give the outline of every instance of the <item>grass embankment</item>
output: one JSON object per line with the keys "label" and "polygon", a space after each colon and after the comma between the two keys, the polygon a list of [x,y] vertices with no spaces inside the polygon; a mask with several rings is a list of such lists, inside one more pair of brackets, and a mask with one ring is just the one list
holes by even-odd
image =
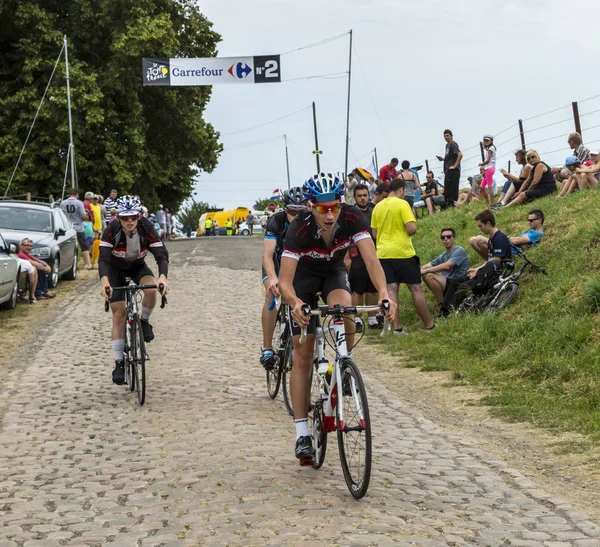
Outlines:
{"label": "grass embankment", "polygon": [[[428,333],[419,330],[422,326],[416,315],[406,286],[401,289],[401,320],[412,335],[404,337],[391,336],[380,342],[390,352],[404,355],[411,364],[424,370],[448,370],[454,381],[480,387],[488,394],[481,402],[491,407],[493,412],[513,420],[526,421],[558,431],[570,431],[586,435],[588,443],[599,444],[600,437],[600,190],[578,192],[558,201],[553,195],[530,204],[502,210],[496,214],[498,228],[508,235],[517,235],[527,229],[527,212],[534,207],[542,209],[546,216],[544,240],[527,253],[531,260],[547,269],[548,275],[528,274],[521,278],[517,300],[502,312],[495,314],[452,315],[449,319],[438,321],[435,331]],[[423,265],[444,251],[439,237],[441,228],[449,226],[456,228],[458,243],[466,249],[472,265],[480,262],[468,244],[469,237],[478,234],[474,216],[485,207],[480,200],[464,208],[444,212],[418,220],[418,231],[412,241]],[[433,310],[432,294],[423,286]],[[371,341],[380,340],[372,335]]]}

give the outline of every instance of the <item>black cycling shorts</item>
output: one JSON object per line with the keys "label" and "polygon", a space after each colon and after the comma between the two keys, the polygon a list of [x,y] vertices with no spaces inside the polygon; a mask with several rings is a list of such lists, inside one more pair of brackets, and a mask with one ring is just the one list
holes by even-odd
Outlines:
{"label": "black cycling shorts", "polygon": [[[300,276],[296,273],[293,283],[294,290],[297,297],[314,309],[316,309],[318,302],[317,293],[321,293],[322,300],[326,302],[329,294],[334,290],[341,289],[351,293],[347,270],[344,266],[332,271],[330,275],[326,277],[322,277],[314,275],[306,274]],[[317,320],[317,316],[312,316],[307,330],[308,334],[313,334],[316,332]],[[292,320],[292,331],[293,335],[300,335],[301,331],[296,322]]]}
{"label": "black cycling shorts", "polygon": [[349,281],[352,292],[361,295],[368,293],[378,293],[372,282],[365,264],[361,259],[353,259],[349,274]]}
{"label": "black cycling shorts", "polygon": [[[109,282],[112,287],[125,286],[127,285],[126,278],[130,278],[137,285],[143,277],[148,276],[154,277],[153,273],[145,263],[141,266],[130,270],[124,270],[110,267],[108,274]],[[125,294],[123,290],[114,290],[110,301],[111,303],[123,301],[125,300]]]}
{"label": "black cycling shorts", "polygon": [[420,262],[419,257],[416,255],[410,258],[384,259],[380,259],[381,264],[385,274],[387,284],[421,284]]}

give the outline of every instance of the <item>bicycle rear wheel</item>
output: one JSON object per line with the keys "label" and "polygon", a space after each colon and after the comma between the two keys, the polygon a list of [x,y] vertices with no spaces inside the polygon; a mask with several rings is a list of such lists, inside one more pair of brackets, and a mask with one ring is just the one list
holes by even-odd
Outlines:
{"label": "bicycle rear wheel", "polygon": [[272,369],[266,371],[266,375],[267,387],[268,393],[271,399],[275,399],[278,393],[280,387],[282,372],[282,365],[280,356],[276,354],[275,358],[276,362]]}
{"label": "bicycle rear wheel", "polygon": [[323,406],[323,402],[319,400],[309,410],[308,419],[309,417],[309,429],[313,440],[313,444],[315,451],[315,457],[312,467],[318,469],[324,464],[327,445],[327,434],[324,430]]}
{"label": "bicycle rear wheel", "polygon": [[293,343],[291,337],[288,340],[284,361],[281,366],[282,370],[282,388],[284,403],[289,414],[293,417],[293,407],[291,397],[290,384],[293,362]]}
{"label": "bicycle rear wheel", "polygon": [[342,400],[343,404],[344,420],[342,424],[339,413],[339,403],[337,407],[337,433],[340,458],[344,477],[351,494],[354,498],[359,499],[365,495],[369,486],[372,461],[372,450],[371,427],[366,391],[359,369],[351,359],[345,359],[340,363],[342,386],[338,386],[338,395]]}
{"label": "bicycle rear wheel", "polygon": [[505,308],[512,302],[513,302],[516,297],[518,289],[518,285],[516,283],[512,283],[507,286],[504,289],[497,297],[493,303],[488,306],[487,311],[492,312],[503,310]]}
{"label": "bicycle rear wheel", "polygon": [[141,324],[141,320],[139,315],[132,324],[131,338],[132,342],[132,354],[133,358],[131,363],[133,370],[133,375],[139,404],[141,406],[145,403],[146,388],[145,365],[146,356],[145,345]]}

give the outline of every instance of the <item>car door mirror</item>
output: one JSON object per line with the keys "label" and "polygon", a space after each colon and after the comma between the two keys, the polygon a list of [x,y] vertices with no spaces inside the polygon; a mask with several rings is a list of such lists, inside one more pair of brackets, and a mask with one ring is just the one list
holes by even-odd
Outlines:
{"label": "car door mirror", "polygon": [[58,237],[67,235],[65,229],[61,228],[58,228],[57,232],[56,232]]}
{"label": "car door mirror", "polygon": [[8,250],[9,254],[15,254],[17,251],[16,245],[14,244],[10,244]]}

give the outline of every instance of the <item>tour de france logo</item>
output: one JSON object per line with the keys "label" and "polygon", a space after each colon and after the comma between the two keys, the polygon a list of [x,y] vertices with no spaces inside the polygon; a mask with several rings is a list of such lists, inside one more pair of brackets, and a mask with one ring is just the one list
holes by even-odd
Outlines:
{"label": "tour de france logo", "polygon": [[146,76],[147,81],[151,82],[159,80],[167,79],[169,75],[169,71],[168,67],[164,64],[154,62],[149,66],[147,67]]}

